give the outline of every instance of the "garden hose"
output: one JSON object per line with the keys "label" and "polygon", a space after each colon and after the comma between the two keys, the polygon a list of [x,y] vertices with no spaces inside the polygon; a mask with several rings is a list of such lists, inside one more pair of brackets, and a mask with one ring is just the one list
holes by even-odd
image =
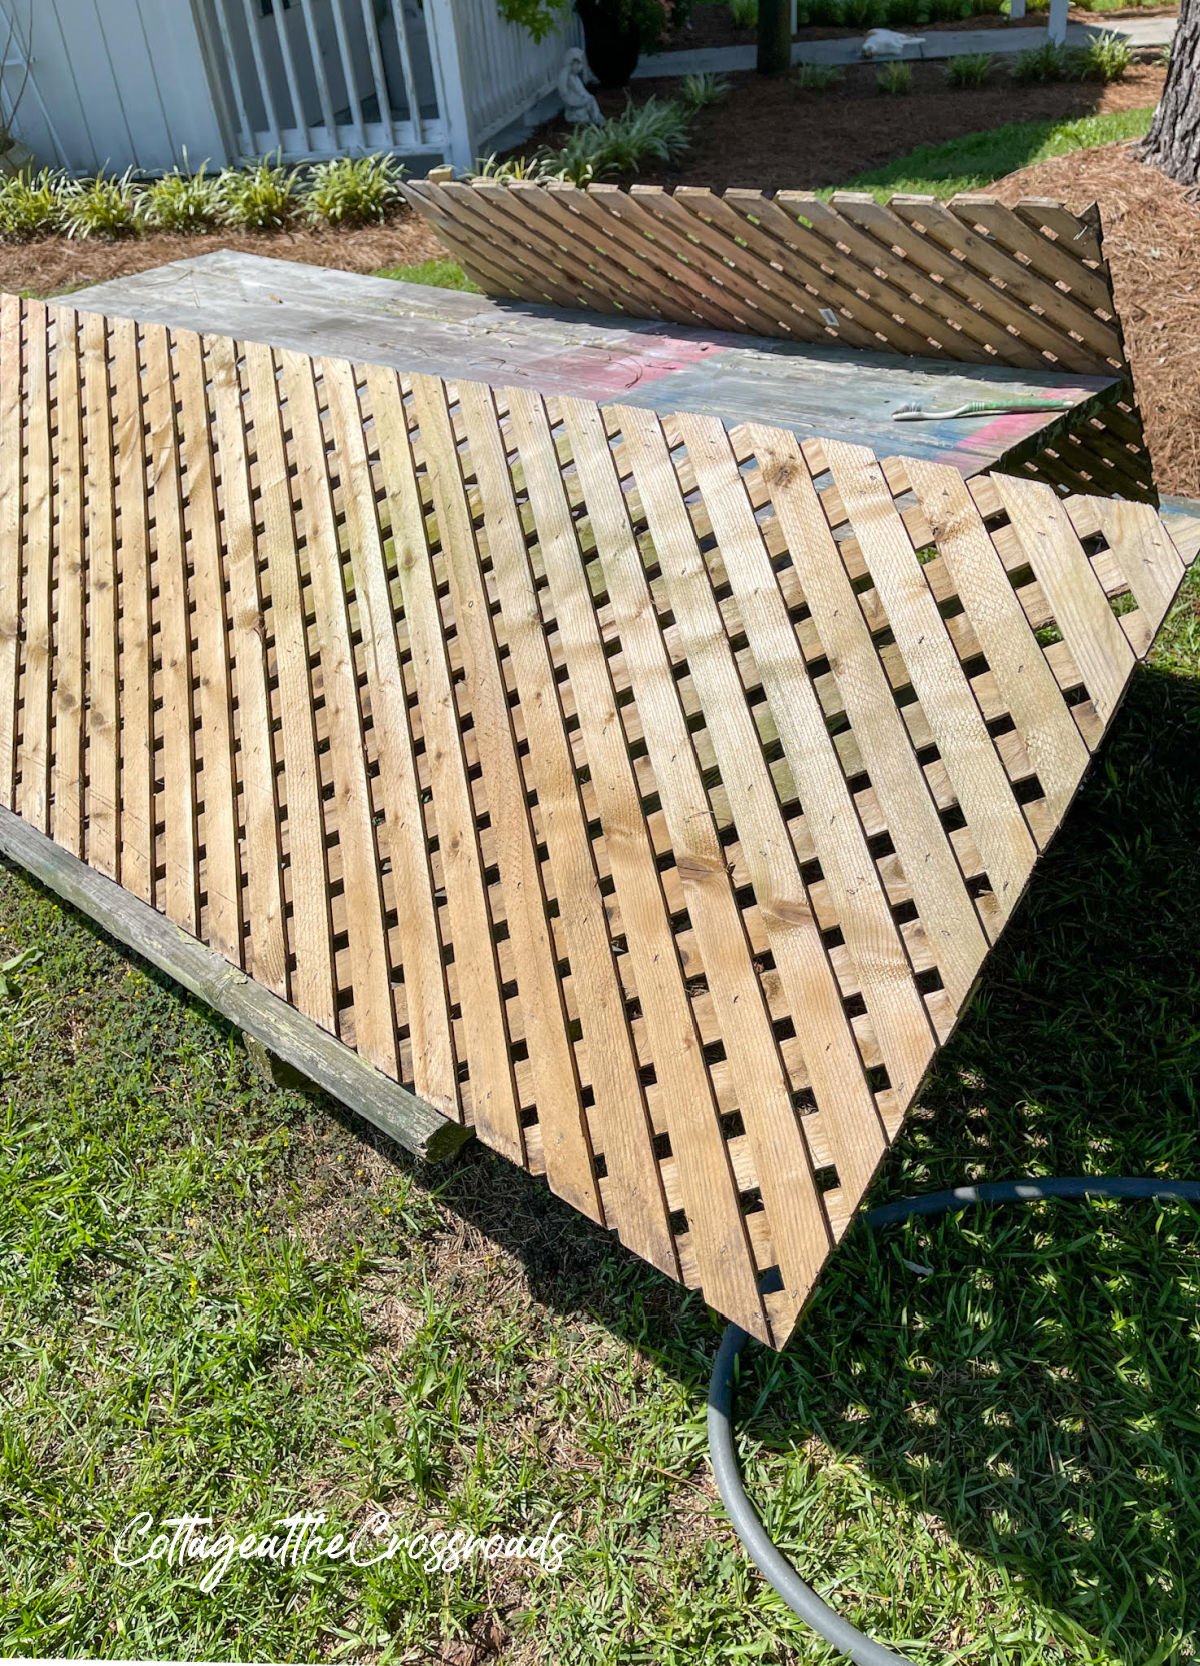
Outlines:
{"label": "garden hose", "polygon": [[[750,1558],[787,1606],[832,1646],[861,1666],[915,1666],[909,1658],[875,1641],[839,1615],[807,1584],[771,1541],[743,1486],[737,1459],[732,1422],[734,1402],[733,1377],[736,1362],[749,1336],[733,1323],[724,1332],[710,1381],[708,1404],[708,1434],[714,1474],[727,1514]],[[1200,1204],[1200,1182],[1142,1178],[1069,1177],[984,1183],[902,1199],[870,1210],[863,1218],[868,1227],[879,1228],[919,1217],[934,1217],[976,1205],[1039,1201],[1047,1199],[1175,1199]]]}

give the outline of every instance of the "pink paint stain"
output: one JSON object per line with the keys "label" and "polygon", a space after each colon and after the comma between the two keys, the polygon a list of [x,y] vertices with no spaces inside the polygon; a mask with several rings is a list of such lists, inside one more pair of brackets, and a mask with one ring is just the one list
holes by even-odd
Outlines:
{"label": "pink paint stain", "polygon": [[724,345],[710,340],[639,335],[631,333],[616,343],[593,347],[581,347],[550,353],[535,362],[539,378],[549,375],[562,377],[569,392],[598,400],[628,393],[645,384],[666,378],[709,360],[726,350]]}

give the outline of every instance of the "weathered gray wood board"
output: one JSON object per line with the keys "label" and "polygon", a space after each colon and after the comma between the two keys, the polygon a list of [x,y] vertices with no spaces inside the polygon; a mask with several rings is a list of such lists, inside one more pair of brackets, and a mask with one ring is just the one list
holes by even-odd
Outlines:
{"label": "weathered gray wood board", "polygon": [[155,909],[75,857],[0,804],[0,851],[115,938],[144,958],[299,1073],[300,1077],[349,1107],[414,1155],[433,1162],[452,1155],[470,1135],[470,1130],[448,1118],[389,1078]]}
{"label": "weathered gray wood board", "polygon": [[71,302],[109,314],[267,343],[303,352],[383,363],[397,370],[506,385],[668,412],[684,410],[718,417],[725,422],[768,421],[805,439],[835,432],[884,456],[896,451],[945,463],[970,476],[1063,426],[1052,413],[1032,413],[902,424],[893,421],[894,410],[908,403],[944,407],[996,397],[1065,399],[1085,409],[1103,409],[1116,395],[1115,377],[956,363],[818,344],[750,339],[744,335],[634,319],[622,320],[322,269],[221,250],[73,293]]}

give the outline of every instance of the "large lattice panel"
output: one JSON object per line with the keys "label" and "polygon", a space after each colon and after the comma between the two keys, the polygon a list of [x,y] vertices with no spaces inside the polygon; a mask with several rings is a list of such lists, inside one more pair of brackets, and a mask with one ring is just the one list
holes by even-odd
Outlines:
{"label": "large lattice panel", "polygon": [[958,471],[745,426],[420,378],[5,298],[0,316],[0,800],[80,859],[98,868],[502,1152],[756,1335],[781,1345],[1055,830],[1184,572],[1154,511],[996,475],[965,483]]}

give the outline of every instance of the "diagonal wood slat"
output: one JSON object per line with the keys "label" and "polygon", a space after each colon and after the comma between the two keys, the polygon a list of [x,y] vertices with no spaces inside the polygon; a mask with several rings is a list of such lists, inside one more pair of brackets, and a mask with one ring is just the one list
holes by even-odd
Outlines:
{"label": "diagonal wood slat", "polygon": [[700,188],[637,186],[435,181],[407,181],[402,190],[476,282],[488,293],[795,339],[1024,367],[1051,362],[1076,372],[1128,368],[1094,209],[1076,217],[1058,205],[1030,201],[1011,207],[967,193],[944,203],[929,197],[899,196],[882,205],[869,194],[837,192],[827,201],[807,192],[731,189],[722,195]]}
{"label": "diagonal wood slat", "polygon": [[[0,803],[192,936],[323,1033],[547,1181],[575,1207],[765,1340],[780,1346],[872,1177],[1073,795],[1181,581],[1185,564],[1155,512],[997,474],[981,476],[772,428],[442,380],[7,299],[0,301]],[[725,208],[696,193],[645,206],[678,241],[690,216],[730,230]],[[990,209],[977,223],[1026,260],[1035,222],[1000,226]],[[791,234],[811,250],[828,225],[817,216]],[[553,202],[560,221],[602,210]],[[764,212],[757,246],[786,230]],[[692,294],[720,277],[698,264]]]}

